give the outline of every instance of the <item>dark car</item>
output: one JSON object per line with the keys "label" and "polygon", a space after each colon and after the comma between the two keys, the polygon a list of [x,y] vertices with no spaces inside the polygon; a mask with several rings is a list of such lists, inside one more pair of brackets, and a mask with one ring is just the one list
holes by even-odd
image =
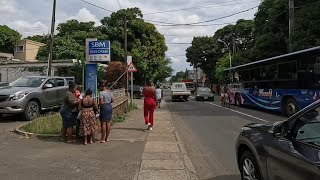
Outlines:
{"label": "dark car", "polygon": [[[142,94],[142,87],[138,85],[133,85],[133,98],[137,99],[141,99],[143,95]],[[131,96],[131,86],[129,86],[129,90],[128,90]]]}
{"label": "dark car", "polygon": [[266,125],[254,123],[249,124],[243,127],[236,144],[237,160],[239,169],[243,180],[320,180],[320,101],[317,101],[302,110],[291,117],[287,121],[278,122],[272,125]]}

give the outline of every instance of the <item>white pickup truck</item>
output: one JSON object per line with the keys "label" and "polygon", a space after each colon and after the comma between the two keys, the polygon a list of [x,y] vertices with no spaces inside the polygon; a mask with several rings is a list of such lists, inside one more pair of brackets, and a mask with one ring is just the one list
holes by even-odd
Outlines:
{"label": "white pickup truck", "polygon": [[189,89],[188,91],[185,83],[173,83],[171,87],[172,99],[172,101],[179,100],[183,100],[183,99],[187,101],[189,100],[189,95],[190,97],[191,93]]}

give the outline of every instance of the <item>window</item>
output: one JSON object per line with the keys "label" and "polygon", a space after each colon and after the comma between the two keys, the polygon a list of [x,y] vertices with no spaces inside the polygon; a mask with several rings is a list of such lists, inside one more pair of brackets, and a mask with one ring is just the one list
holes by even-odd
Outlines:
{"label": "window", "polygon": [[24,51],[24,47],[22,46],[16,46],[16,52],[23,52]]}
{"label": "window", "polygon": [[56,87],[55,80],[56,79],[50,79],[45,83],[48,84],[52,84],[53,87]]}
{"label": "window", "polygon": [[265,75],[263,78],[265,80],[272,80],[277,79],[277,66],[275,65],[269,65],[271,66],[266,66],[262,68]]}
{"label": "window", "polygon": [[297,68],[296,61],[292,61],[294,62],[283,63],[285,64],[280,64],[278,65],[279,73],[279,79],[291,80],[292,79],[297,79]]}
{"label": "window", "polygon": [[65,86],[65,82],[64,79],[58,78],[60,79],[56,79],[57,85],[58,87]]}
{"label": "window", "polygon": [[250,71],[248,70],[243,70],[245,71],[241,71],[239,72],[240,78],[239,77],[241,83],[241,81],[250,81]]}
{"label": "window", "polygon": [[296,124],[295,132],[296,136],[296,140],[304,142],[309,143],[320,146],[320,116],[319,114],[320,108],[318,108],[316,109],[311,111],[299,119]]}

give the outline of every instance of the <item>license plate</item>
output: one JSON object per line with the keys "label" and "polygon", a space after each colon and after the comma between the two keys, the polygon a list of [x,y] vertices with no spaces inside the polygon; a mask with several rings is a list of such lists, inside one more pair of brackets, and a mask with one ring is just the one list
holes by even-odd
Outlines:
{"label": "license plate", "polygon": [[205,100],[209,99],[207,98],[209,97],[204,97]]}
{"label": "license plate", "polygon": [[183,96],[180,96],[180,98],[183,98]]}

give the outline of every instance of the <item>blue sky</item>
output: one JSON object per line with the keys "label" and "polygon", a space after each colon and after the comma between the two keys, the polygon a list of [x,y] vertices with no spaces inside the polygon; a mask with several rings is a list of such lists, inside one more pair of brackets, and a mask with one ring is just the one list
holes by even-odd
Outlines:
{"label": "blue sky", "polygon": [[[113,11],[117,11],[121,8],[138,7],[143,11],[145,19],[164,22],[181,24],[182,23],[191,23],[213,19],[235,13],[258,5],[262,0],[240,0],[236,1],[230,0],[144,0],[119,0],[119,4],[116,0],[85,0],[89,2]],[[50,28],[52,4],[52,0],[0,0],[0,24],[5,24],[15,29],[25,36],[39,34],[48,33]],[[169,44],[172,43],[191,43],[193,36],[212,36],[216,30],[225,25],[213,25],[211,26],[194,26],[190,27],[180,26],[169,27],[157,26],[158,31],[165,35],[168,48],[167,56],[171,57],[173,70],[178,71],[188,69],[192,69],[186,61],[185,52],[186,48],[191,44]],[[110,15],[110,13],[87,4],[79,0],[57,0],[57,24],[65,21],[69,19],[76,19],[80,21],[93,21],[98,24],[101,18]],[[219,24],[235,22],[239,19],[252,19],[257,10],[255,9],[250,11],[234,16],[209,23],[210,24]],[[146,14],[155,12],[173,10],[191,7],[197,7],[183,11],[177,11],[168,13]]]}

